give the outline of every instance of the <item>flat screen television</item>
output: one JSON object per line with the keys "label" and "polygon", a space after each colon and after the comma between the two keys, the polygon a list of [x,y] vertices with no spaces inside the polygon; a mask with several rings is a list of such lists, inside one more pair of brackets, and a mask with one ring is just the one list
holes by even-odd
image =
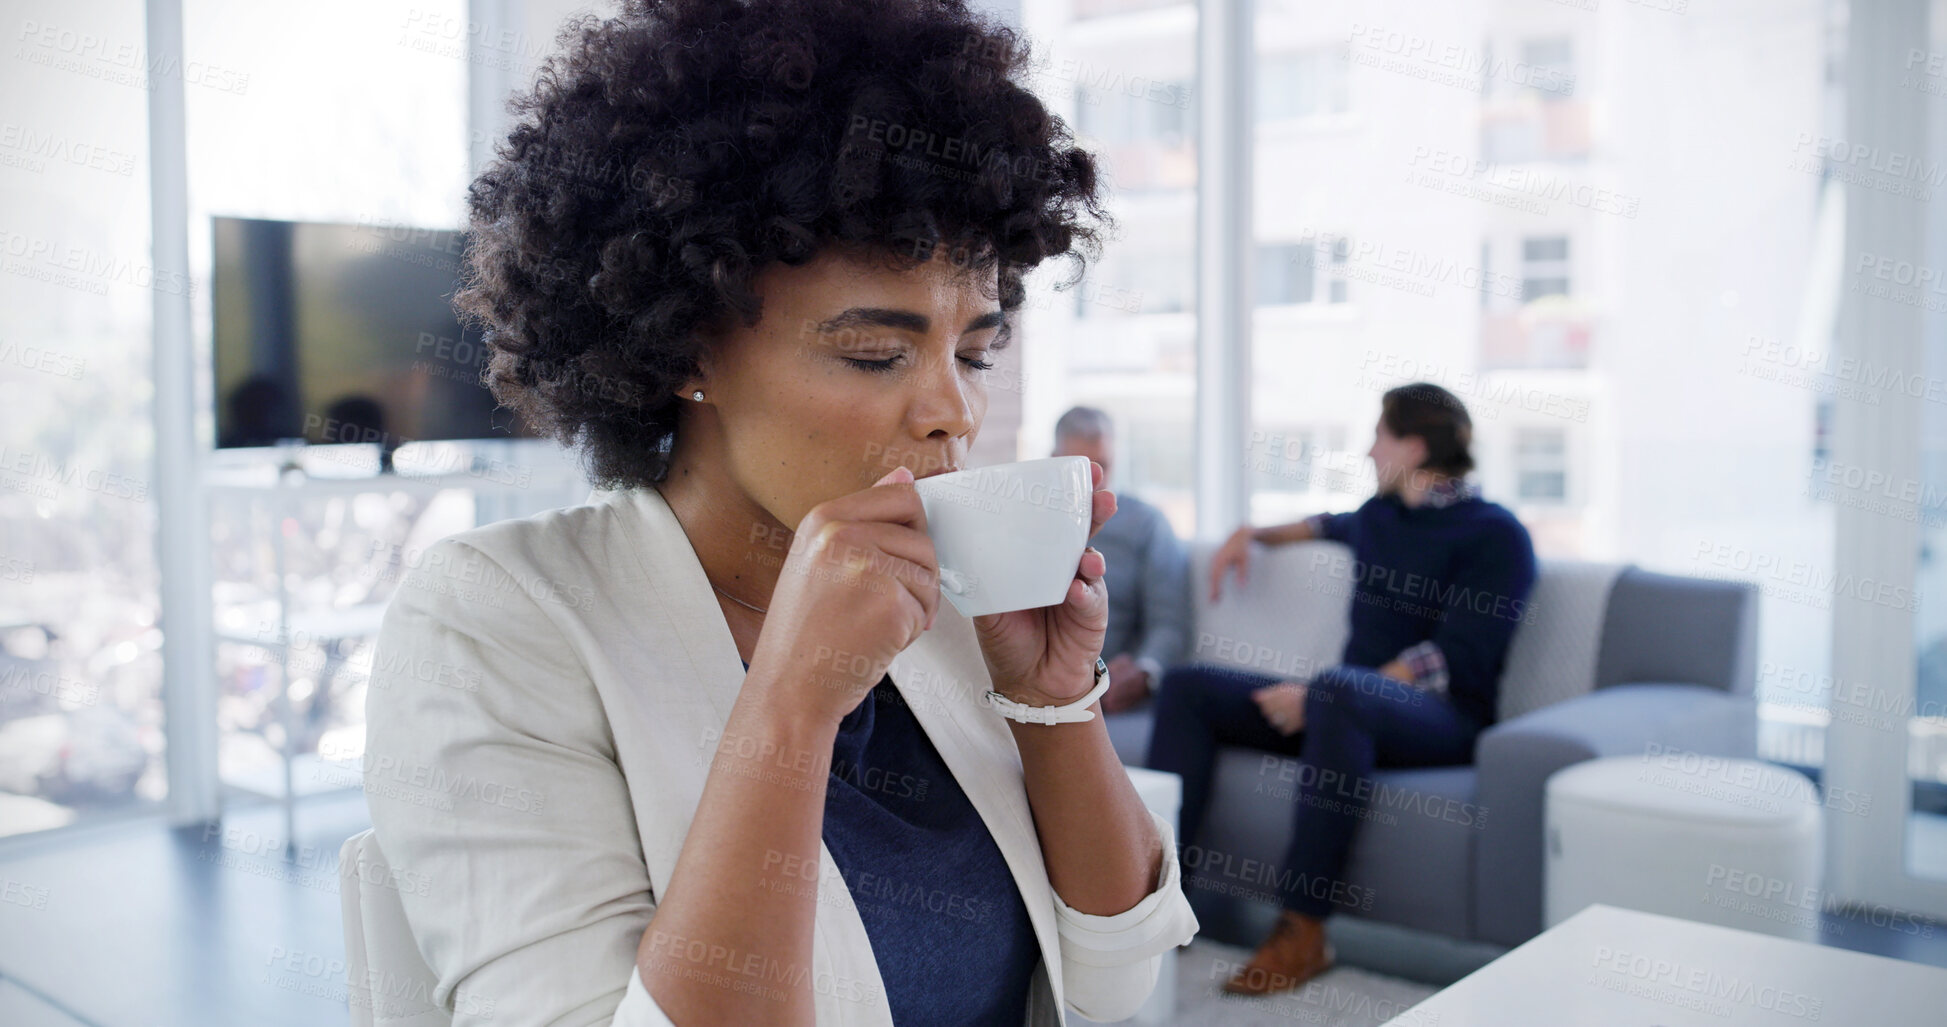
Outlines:
{"label": "flat screen television", "polygon": [[321,223],[214,217],[212,284],[217,447],[269,446],[298,438],[315,445],[377,443],[389,468],[391,451],[409,442],[532,437],[535,433],[512,410],[500,408],[480,379],[490,357],[476,329],[463,329],[451,305],[467,236],[463,231],[416,228],[391,224]]}

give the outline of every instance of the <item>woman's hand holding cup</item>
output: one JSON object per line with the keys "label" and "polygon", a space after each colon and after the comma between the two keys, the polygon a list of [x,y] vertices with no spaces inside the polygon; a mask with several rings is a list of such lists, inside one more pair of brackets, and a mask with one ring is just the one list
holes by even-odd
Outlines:
{"label": "woman's hand holding cup", "polygon": [[[979,616],[972,618],[994,688],[1013,700],[1030,705],[1062,705],[1082,697],[1094,686],[1094,664],[1099,657],[1107,629],[1108,597],[1103,578],[1107,561],[1100,551],[1086,547],[1062,601],[1054,605]],[[1091,501],[1088,537],[1092,537],[1116,512],[1115,494],[1101,487],[1102,466],[1090,460]]]}
{"label": "woman's hand holding cup", "polygon": [[837,723],[882,679],[893,658],[913,643],[932,622],[940,602],[937,561],[911,471],[901,465],[869,488],[815,505],[796,529],[752,656],[751,675],[754,680],[780,683],[785,693],[769,697],[799,712]]}

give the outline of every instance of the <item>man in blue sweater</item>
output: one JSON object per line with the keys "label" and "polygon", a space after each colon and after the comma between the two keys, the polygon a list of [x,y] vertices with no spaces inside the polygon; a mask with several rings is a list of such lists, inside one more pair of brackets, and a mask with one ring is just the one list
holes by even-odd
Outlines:
{"label": "man in blue sweater", "polygon": [[1471,472],[1471,421],[1459,399],[1436,385],[1413,382],[1385,393],[1371,451],[1378,491],[1357,510],[1266,528],[1241,527],[1213,554],[1209,583],[1213,603],[1232,570],[1245,582],[1251,543],[1275,545],[1325,538],[1349,545],[1353,559],[1335,564],[1352,593],[1350,634],[1339,664],[1301,682],[1198,664],[1173,668],[1161,686],[1148,764],[1183,776],[1182,844],[1194,844],[1205,812],[1218,746],[1242,745],[1299,757],[1295,830],[1278,880],[1284,910],[1271,936],[1225,986],[1232,993],[1259,994],[1295,987],[1333,965],[1323,921],[1335,905],[1356,900],[1356,890],[1340,887],[1346,854],[1373,790],[1371,775],[1378,766],[1431,766],[1470,763],[1477,734],[1494,721],[1498,683],[1511,634],[1525,614],[1537,567],[1528,532],[1506,508],[1482,499]]}

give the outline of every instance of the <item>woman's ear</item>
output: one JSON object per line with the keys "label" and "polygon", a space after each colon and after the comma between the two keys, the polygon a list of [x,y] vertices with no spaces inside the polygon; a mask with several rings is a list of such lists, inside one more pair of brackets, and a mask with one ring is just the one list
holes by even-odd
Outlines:
{"label": "woman's ear", "polygon": [[711,348],[709,335],[699,332],[695,337],[697,354],[695,362],[695,374],[684,381],[676,394],[677,399],[688,402],[702,402],[711,397],[711,388],[709,380],[711,373]]}

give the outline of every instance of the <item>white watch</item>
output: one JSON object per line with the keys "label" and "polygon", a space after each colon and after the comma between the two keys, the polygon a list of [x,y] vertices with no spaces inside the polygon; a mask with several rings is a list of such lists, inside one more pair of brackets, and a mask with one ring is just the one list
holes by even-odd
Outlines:
{"label": "white watch", "polygon": [[1095,714],[1089,709],[1108,688],[1110,680],[1106,662],[1098,656],[1096,663],[1094,684],[1090,691],[1077,700],[1061,706],[1032,706],[1011,700],[997,691],[990,690],[985,694],[988,700],[1002,716],[1017,722],[1046,725],[1085,722],[1094,719]]}

